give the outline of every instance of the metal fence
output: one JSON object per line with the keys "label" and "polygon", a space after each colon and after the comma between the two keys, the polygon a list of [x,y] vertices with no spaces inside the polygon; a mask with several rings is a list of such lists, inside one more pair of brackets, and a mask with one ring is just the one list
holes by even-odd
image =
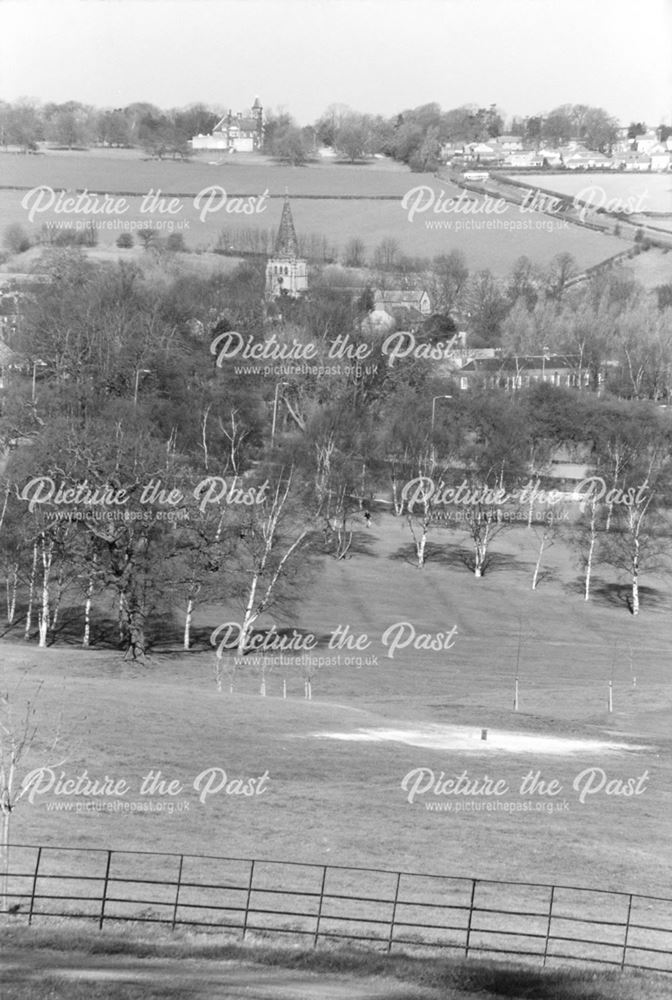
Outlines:
{"label": "metal fence", "polygon": [[6,902],[17,918],[31,923],[43,917],[90,919],[100,928],[115,921],[131,921],[215,931],[237,938],[282,934],[307,941],[313,948],[324,942],[346,941],[380,950],[516,958],[541,964],[575,962],[672,972],[672,899],[581,887],[492,880],[379,869],[200,855],[14,844],[10,850]]}

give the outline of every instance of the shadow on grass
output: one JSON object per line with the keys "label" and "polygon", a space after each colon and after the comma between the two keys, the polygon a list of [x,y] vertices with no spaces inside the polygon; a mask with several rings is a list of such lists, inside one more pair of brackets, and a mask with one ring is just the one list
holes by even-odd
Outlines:
{"label": "shadow on grass", "polygon": [[[357,555],[366,556],[375,556],[375,548],[374,541],[369,530],[357,530],[353,532],[352,541],[345,557],[347,559]],[[335,546],[326,542],[324,551],[327,556],[334,558],[334,552]]]}
{"label": "shadow on grass", "polygon": [[[632,613],[632,587],[626,583],[610,583],[600,580],[595,580],[591,583],[590,594],[590,599],[604,606],[619,608]],[[669,595],[656,588],[640,585],[639,590],[640,608],[645,609],[660,609],[665,607],[669,600]],[[585,592],[585,578],[578,577],[563,588],[570,593],[583,596]]]}
{"label": "shadow on grass", "polygon": [[[146,625],[147,652],[185,655],[183,646],[184,627],[169,613],[152,616]],[[81,606],[61,606],[56,627],[48,631],[47,646],[82,647],[85,622]],[[118,620],[102,614],[98,608],[90,626],[89,648],[95,650],[116,651],[123,655],[127,646],[120,638]],[[0,628],[0,638],[22,640],[25,636],[25,620],[27,607],[17,607],[14,623]],[[192,626],[190,632],[190,652],[201,652],[212,647],[210,643],[211,626]],[[28,638],[31,643],[38,639],[38,629],[32,627]]]}
{"label": "shadow on grass", "polygon": [[[474,557],[473,550],[465,546],[451,546],[441,545],[428,541],[425,550],[425,564],[439,565],[445,568],[467,569],[473,576],[474,568]],[[493,551],[487,555],[483,576],[493,572],[509,570],[527,571],[531,572],[529,563],[509,554]],[[387,558],[417,567],[417,552],[414,544],[410,543],[400,547]]]}
{"label": "shadow on grass", "polygon": [[[85,928],[73,935],[68,927],[30,928],[16,926],[3,928],[3,944],[13,950],[13,957],[25,949],[29,969],[38,950],[37,967],[44,964],[39,951],[71,952],[67,968],[92,966],[91,956],[117,956],[123,969],[123,957],[172,960],[168,967],[153,966],[153,980],[169,978],[172,970],[179,975],[178,961],[189,959],[246,963],[300,972],[348,975],[352,980],[384,975],[404,984],[438,990],[437,996],[495,1000],[502,998],[534,1000],[669,1000],[672,977],[668,975],[591,966],[558,968],[543,968],[522,962],[428,957],[402,953],[387,954],[361,948],[323,946],[314,950],[290,945],[278,947],[261,940],[255,943],[241,944],[157,929],[151,934],[130,926],[123,930],[99,932]],[[80,997],[79,993],[14,993],[14,1000],[46,1000],[53,997]],[[154,993],[92,992],[86,998],[154,998]],[[392,988],[388,993],[389,1000],[400,1000],[415,995]],[[184,994],[168,992],[159,995],[192,997],[201,995],[187,990]],[[353,986],[353,997],[366,996]],[[202,965],[202,971],[210,977],[211,970]],[[305,980],[297,978],[297,985],[306,986]],[[197,975],[192,987],[199,986]]]}

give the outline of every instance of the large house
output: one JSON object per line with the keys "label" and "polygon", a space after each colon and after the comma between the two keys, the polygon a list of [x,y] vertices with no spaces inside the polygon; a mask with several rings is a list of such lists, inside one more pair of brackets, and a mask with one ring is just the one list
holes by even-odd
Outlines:
{"label": "large house", "polygon": [[220,120],[209,135],[198,134],[191,141],[192,150],[215,150],[231,152],[251,152],[260,151],[263,145],[264,135],[264,125],[263,108],[257,96],[251,109],[235,113],[230,110]]}

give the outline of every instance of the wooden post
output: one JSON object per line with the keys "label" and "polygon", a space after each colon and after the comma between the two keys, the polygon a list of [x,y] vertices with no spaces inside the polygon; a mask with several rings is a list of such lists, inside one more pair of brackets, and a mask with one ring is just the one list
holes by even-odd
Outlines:
{"label": "wooden post", "polygon": [[468,957],[469,951],[474,904],[476,884],[477,880],[472,878],[472,883],[469,912],[465,948],[465,957]]}
{"label": "wooden post", "polygon": [[106,902],[112,854],[112,850],[107,850],[107,860],[105,873],[100,915],[99,920],[99,929],[103,929]]}
{"label": "wooden post", "polygon": [[245,939],[248,923],[248,919],[254,875],[255,861],[251,860],[250,871],[248,883],[246,902],[244,920],[242,936],[243,942]]}
{"label": "wooden post", "polygon": [[514,684],[514,695],[513,710],[518,712],[519,702],[519,681],[517,675]]}
{"label": "wooden post", "polygon": [[28,919],[28,924],[31,925],[34,911],[34,906],[38,876],[38,872],[41,859],[42,847],[38,848],[35,868],[32,883],[30,905]]}
{"label": "wooden post", "polygon": [[552,920],[552,914],[554,899],[554,895],[555,885],[551,886],[551,891],[549,903],[549,907],[547,927],[544,952],[542,965],[545,966],[547,961],[550,936]]}
{"label": "wooden post", "polygon": [[614,681],[610,680],[608,686],[608,709],[609,713],[613,713],[613,682]]}
{"label": "wooden post", "polygon": [[184,854],[181,854],[179,864],[176,892],[173,910],[172,929],[174,932],[177,922],[177,914],[179,903],[179,896],[180,892],[184,858]]}
{"label": "wooden post", "polygon": [[623,946],[621,964],[621,970],[626,966],[626,954],[628,946],[628,941],[631,917],[633,894],[629,894],[629,898]]}
{"label": "wooden post", "polygon": [[327,866],[323,866],[323,870],[320,891],[319,907],[317,916],[315,933],[313,943],[313,947],[316,948],[318,943],[321,918],[323,906],[324,894],[327,872]]}
{"label": "wooden post", "polygon": [[393,904],[387,948],[388,955],[392,949],[394,930],[401,878],[401,873],[397,873],[397,876]]}

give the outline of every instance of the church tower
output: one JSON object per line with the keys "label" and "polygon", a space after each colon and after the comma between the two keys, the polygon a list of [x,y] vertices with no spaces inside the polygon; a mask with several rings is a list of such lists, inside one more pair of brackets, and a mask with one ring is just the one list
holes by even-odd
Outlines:
{"label": "church tower", "polygon": [[269,299],[285,295],[295,298],[307,290],[307,261],[299,256],[299,247],[288,197],[286,193],[279,228],[273,254],[268,261],[266,269],[266,295]]}

